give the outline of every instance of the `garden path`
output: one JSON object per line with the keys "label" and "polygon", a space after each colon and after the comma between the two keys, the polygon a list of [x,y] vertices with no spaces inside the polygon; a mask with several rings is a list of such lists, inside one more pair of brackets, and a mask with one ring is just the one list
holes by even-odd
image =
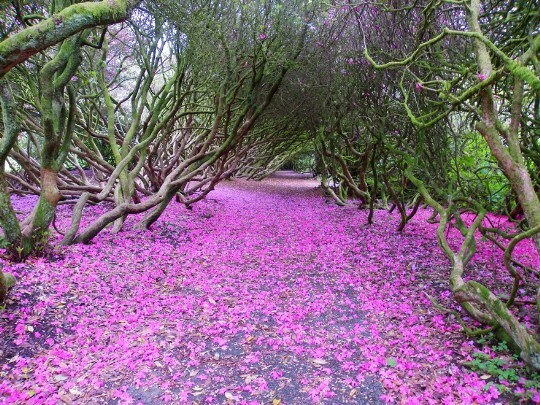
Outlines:
{"label": "garden path", "polygon": [[[139,403],[350,404],[376,403],[395,400],[407,403],[483,403],[497,397],[496,389],[483,390],[486,382],[461,365],[475,347],[467,342],[456,323],[431,305],[424,292],[451,306],[447,278],[448,264],[436,246],[432,225],[426,223],[427,212],[421,212],[403,233],[396,233],[397,217],[380,210],[373,226],[366,226],[366,213],[352,206],[340,208],[323,199],[315,180],[285,172],[261,182],[238,180],[224,182],[205,200],[190,210],[173,203],[150,232],[130,230],[131,218],[125,231],[116,235],[104,232],[90,245],[77,245],[55,251],[51,257],[5,266],[20,279],[0,317],[0,401],[26,403]],[[68,227],[68,207],[60,209],[59,227]],[[88,214],[96,215],[103,208],[95,207]],[[25,210],[25,201],[19,200],[18,209]]]}

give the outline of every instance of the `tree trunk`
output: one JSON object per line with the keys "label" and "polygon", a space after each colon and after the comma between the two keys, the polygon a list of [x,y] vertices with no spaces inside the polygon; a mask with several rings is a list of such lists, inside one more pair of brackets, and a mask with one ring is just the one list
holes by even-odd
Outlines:
{"label": "tree trunk", "polygon": [[54,219],[58,203],[61,197],[58,187],[57,180],[57,172],[49,168],[42,168],[40,177],[41,185],[41,191],[39,200],[27,223],[27,225],[23,231],[23,235],[27,238],[31,239],[35,249],[41,249],[46,242],[48,238],[49,227]]}
{"label": "tree trunk", "polygon": [[7,295],[8,290],[15,285],[16,281],[14,276],[9,273],[5,273],[2,271],[2,267],[0,264],[0,303],[2,303],[5,299]]}
{"label": "tree trunk", "polygon": [[7,182],[4,176],[3,170],[0,170],[0,224],[4,232],[4,236],[9,245],[9,252],[11,256],[18,251],[16,250],[23,247],[23,240],[24,240],[19,223],[12,205],[9,192],[7,186]]}
{"label": "tree trunk", "polygon": [[149,229],[159,218],[165,210],[170,202],[176,195],[179,188],[175,187],[168,190],[163,200],[143,217],[137,224],[135,227],[138,229]]}
{"label": "tree trunk", "polygon": [[34,55],[88,28],[120,22],[126,19],[129,13],[141,0],[104,0],[99,2],[86,2],[74,4],[64,9],[58,13],[0,42],[0,79],[15,66],[27,60]]}

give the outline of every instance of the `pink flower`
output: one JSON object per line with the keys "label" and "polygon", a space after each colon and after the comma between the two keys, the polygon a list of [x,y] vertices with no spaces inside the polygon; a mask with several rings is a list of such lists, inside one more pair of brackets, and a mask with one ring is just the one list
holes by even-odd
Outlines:
{"label": "pink flower", "polygon": [[265,33],[261,33],[259,36],[259,38],[261,41],[266,39],[267,38]]}
{"label": "pink flower", "polygon": [[479,73],[477,76],[478,80],[480,81],[484,81],[487,77],[487,75]]}
{"label": "pink flower", "polygon": [[423,84],[419,82],[418,81],[415,85],[415,90],[418,92],[422,91],[423,87]]}

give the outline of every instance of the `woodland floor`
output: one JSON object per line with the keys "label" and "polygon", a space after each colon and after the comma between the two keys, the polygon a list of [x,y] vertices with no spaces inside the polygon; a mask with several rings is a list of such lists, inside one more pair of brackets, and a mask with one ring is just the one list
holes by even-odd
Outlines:
{"label": "woodland floor", "polygon": [[[50,257],[4,266],[19,279],[0,317],[0,403],[130,403],[349,404],[394,402],[403,403],[498,403],[498,390],[463,365],[478,347],[462,333],[454,318],[435,308],[426,297],[425,292],[447,306],[453,306],[448,283],[448,263],[439,250],[434,237],[435,226],[425,222],[430,212],[421,211],[402,233],[395,232],[398,218],[383,211],[377,212],[374,225],[366,226],[367,213],[352,206],[341,208],[324,201],[315,181],[284,173],[262,182],[235,181],[222,183],[216,191],[190,211],[174,203],[150,232],[130,230],[134,219],[128,220],[125,231],[114,236],[105,230],[92,244],[56,249]],[[491,247],[481,245],[473,266],[478,275],[494,281],[501,266]],[[523,261],[539,265],[526,245],[519,252]],[[69,206],[60,209],[58,226],[67,228]],[[20,210],[28,210],[28,198],[14,201]],[[86,215],[94,216],[104,208],[94,207]]]}

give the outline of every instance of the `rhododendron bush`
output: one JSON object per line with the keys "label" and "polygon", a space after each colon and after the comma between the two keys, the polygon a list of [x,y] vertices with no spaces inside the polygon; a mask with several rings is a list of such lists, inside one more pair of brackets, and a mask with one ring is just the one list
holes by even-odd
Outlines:
{"label": "rhododendron bush", "polygon": [[[101,402],[352,403],[381,401],[411,403],[484,403],[515,400],[538,401],[540,277],[540,139],[538,135],[540,76],[537,4],[532,0],[356,1],[257,0],[253,1],[50,1],[0,2],[0,294],[2,335],[0,395],[8,402]],[[303,175],[279,171],[287,167],[307,171]]]}

